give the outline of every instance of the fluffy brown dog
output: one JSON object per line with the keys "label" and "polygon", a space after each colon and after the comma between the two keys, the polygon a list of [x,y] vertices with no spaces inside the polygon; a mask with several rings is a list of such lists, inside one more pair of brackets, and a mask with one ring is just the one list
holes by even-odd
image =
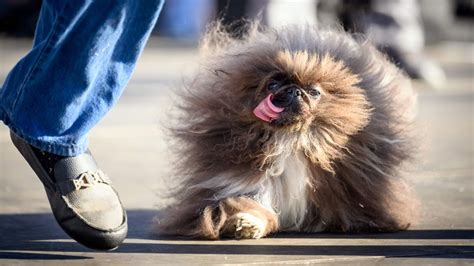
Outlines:
{"label": "fluffy brown dog", "polygon": [[173,131],[177,141],[179,160],[176,171],[181,181],[176,194],[176,202],[166,210],[159,223],[160,232],[209,239],[217,239],[223,236],[239,238],[259,238],[278,231],[318,232],[323,231],[391,231],[405,229],[411,224],[416,203],[400,174],[402,163],[410,157],[413,146],[409,132],[415,96],[405,76],[370,44],[364,41],[358,41],[342,31],[320,29],[309,26],[291,26],[277,30],[263,29],[256,25],[241,39],[234,39],[217,26],[205,36],[202,47],[203,56],[199,71],[193,79],[186,83],[181,95],[180,115]]}

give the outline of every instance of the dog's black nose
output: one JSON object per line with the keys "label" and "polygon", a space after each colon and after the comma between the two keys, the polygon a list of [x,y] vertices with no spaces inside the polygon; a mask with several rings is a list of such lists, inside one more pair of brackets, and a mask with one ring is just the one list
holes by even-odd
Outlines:
{"label": "dog's black nose", "polygon": [[293,97],[297,97],[302,95],[301,90],[297,87],[293,86],[288,88],[287,87],[286,91],[289,96]]}
{"label": "dog's black nose", "polygon": [[291,86],[281,90],[274,95],[272,102],[278,107],[287,107],[293,103],[295,99],[299,98],[302,94],[302,92],[300,88],[296,86]]}

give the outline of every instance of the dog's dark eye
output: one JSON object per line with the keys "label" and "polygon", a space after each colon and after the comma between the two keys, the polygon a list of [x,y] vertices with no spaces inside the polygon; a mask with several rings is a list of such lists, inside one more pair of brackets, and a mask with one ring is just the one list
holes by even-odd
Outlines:
{"label": "dog's dark eye", "polygon": [[307,90],[308,94],[314,97],[316,97],[320,96],[321,93],[318,87],[312,87]]}
{"label": "dog's dark eye", "polygon": [[279,88],[280,84],[278,82],[274,81],[270,81],[267,86],[267,90],[273,92],[274,92]]}

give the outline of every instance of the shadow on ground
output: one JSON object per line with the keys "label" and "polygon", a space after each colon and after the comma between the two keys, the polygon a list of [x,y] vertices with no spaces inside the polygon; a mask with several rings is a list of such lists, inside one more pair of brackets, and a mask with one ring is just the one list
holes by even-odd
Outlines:
{"label": "shadow on ground", "polygon": [[[263,240],[255,240],[255,245],[246,240],[239,243],[224,241],[216,242],[204,241],[200,244],[195,241],[170,241],[178,238],[159,238],[151,234],[152,219],[159,213],[154,210],[128,210],[129,222],[129,239],[149,241],[128,241],[113,252],[122,253],[190,254],[237,254],[260,255],[300,255],[367,256],[404,257],[437,258],[474,258],[474,245],[435,245],[436,241],[447,240],[453,240],[474,239],[474,230],[411,230],[397,233],[365,234],[280,234],[273,237],[274,239],[285,238],[317,239],[321,238],[334,240],[341,239],[361,239],[361,243],[353,245],[333,245],[334,241],[329,245],[281,245],[281,240],[278,245],[271,245],[271,239]],[[86,256],[44,253],[40,252],[82,252],[80,253],[96,252],[83,247],[69,239],[56,223],[52,215],[48,213],[37,213],[33,214],[0,214],[0,259],[40,259],[44,260],[55,259],[68,259],[72,260],[93,258]],[[383,241],[391,239],[424,240],[432,240],[433,245],[408,245],[388,245]],[[380,244],[365,245],[362,239],[371,239],[380,240]],[[155,243],[149,240],[160,240]]]}

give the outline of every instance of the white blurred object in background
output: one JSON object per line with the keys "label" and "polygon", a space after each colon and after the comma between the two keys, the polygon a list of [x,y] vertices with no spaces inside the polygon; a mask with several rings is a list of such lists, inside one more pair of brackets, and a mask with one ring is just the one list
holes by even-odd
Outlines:
{"label": "white blurred object in background", "polygon": [[271,0],[269,2],[267,11],[268,13],[268,24],[272,27],[278,27],[287,24],[302,24],[306,23],[311,24],[317,24],[317,18],[316,8],[317,0]]}

